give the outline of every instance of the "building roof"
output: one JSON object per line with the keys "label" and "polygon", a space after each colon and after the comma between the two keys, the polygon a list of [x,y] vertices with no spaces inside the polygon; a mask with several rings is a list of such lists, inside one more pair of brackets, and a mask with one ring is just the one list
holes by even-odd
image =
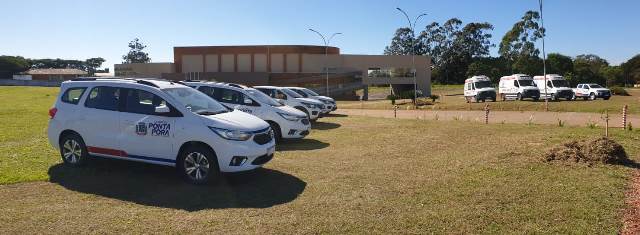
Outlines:
{"label": "building roof", "polygon": [[87,75],[88,73],[82,70],[76,69],[31,69],[27,71],[24,73],[31,75]]}

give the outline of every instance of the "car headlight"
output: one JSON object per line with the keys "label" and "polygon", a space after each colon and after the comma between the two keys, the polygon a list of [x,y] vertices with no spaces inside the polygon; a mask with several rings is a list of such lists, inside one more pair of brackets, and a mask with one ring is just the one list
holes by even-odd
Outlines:
{"label": "car headlight", "polygon": [[289,114],[278,112],[277,112],[281,117],[287,120],[292,121],[298,121],[302,118],[295,115]]}
{"label": "car headlight", "polygon": [[316,107],[316,105],[311,103],[302,102],[302,104],[308,108],[312,108]]}
{"label": "car headlight", "polygon": [[223,138],[230,140],[243,141],[250,139],[252,137],[252,133],[247,132],[243,131],[235,130],[222,129],[222,128],[209,127],[213,132],[217,134]]}

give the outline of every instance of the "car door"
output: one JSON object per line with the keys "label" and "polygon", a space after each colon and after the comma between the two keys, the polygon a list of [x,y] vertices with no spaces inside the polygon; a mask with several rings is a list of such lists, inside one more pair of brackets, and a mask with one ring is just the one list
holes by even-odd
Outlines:
{"label": "car door", "polygon": [[473,96],[471,89],[471,83],[466,83],[464,87],[464,96],[467,97]]}
{"label": "car door", "polygon": [[220,99],[219,101],[223,103],[229,107],[235,109],[251,114],[257,115],[259,110],[259,104],[249,97],[242,92],[230,89],[222,88],[218,88],[220,92]]}
{"label": "car door", "polygon": [[81,112],[77,112],[77,121],[75,124],[79,133],[83,139],[87,147],[88,152],[94,154],[116,156],[121,155],[120,147],[116,138],[118,134],[119,111],[121,104],[121,92],[122,88],[109,86],[98,86],[91,88],[83,106],[87,108]]}
{"label": "car door", "polygon": [[[127,88],[122,111],[120,114],[120,122],[119,126],[120,134],[118,139],[123,151],[131,158],[142,160],[169,163],[174,163],[176,158],[174,142],[173,139],[177,130],[176,125],[176,121],[181,115],[174,107],[152,91],[132,88]],[[168,113],[156,113],[156,107],[167,106],[171,111]]]}

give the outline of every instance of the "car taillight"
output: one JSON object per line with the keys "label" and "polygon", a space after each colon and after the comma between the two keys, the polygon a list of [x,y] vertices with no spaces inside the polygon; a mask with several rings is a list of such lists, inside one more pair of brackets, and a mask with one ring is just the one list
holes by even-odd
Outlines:
{"label": "car taillight", "polygon": [[52,120],[55,116],[58,110],[56,109],[58,108],[53,107],[55,108],[51,108],[49,111],[50,120],[51,118]]}

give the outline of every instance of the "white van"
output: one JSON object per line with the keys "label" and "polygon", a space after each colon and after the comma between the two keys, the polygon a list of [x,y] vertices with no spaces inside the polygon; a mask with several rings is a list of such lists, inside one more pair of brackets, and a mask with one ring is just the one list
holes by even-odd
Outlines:
{"label": "white van", "polygon": [[319,118],[321,113],[324,108],[322,102],[312,99],[303,97],[297,93],[289,89],[281,87],[271,86],[255,86],[254,88],[260,91],[286,105],[302,111],[306,114],[310,120],[314,121]]}
{"label": "white van", "polygon": [[538,88],[534,83],[533,79],[529,75],[523,74],[513,74],[513,75],[501,77],[499,84],[499,90],[500,96],[503,101],[509,99],[523,100],[525,98],[530,98],[536,101],[540,99],[540,92]]}
{"label": "white van", "polygon": [[335,101],[332,97],[322,96],[311,90],[307,88],[299,87],[285,87],[293,91],[297,92],[297,93],[305,98],[309,98],[317,100],[323,103],[325,106],[322,113],[327,114],[337,109],[337,106]]}
{"label": "white van", "polygon": [[484,102],[488,99],[494,102],[496,101],[496,90],[492,86],[490,78],[481,74],[480,76],[474,76],[470,78],[465,80],[464,89],[464,96],[467,103],[471,102],[472,99],[476,102],[480,101]]}
{"label": "white van", "polygon": [[282,104],[258,90],[241,85],[236,84],[205,82],[184,82],[185,84],[202,92],[226,106],[230,108],[239,110],[256,116],[269,123],[275,134],[276,140],[293,138],[302,138],[309,134],[311,126],[309,120],[304,112]]}
{"label": "white van", "polygon": [[567,100],[571,100],[574,95],[573,90],[569,87],[569,83],[561,76],[556,74],[546,74],[546,94],[545,91],[545,76],[534,76],[534,81],[539,89],[541,94],[541,98],[546,99],[554,100],[555,101],[559,99],[559,98],[563,98]]}
{"label": "white van", "polygon": [[231,111],[213,99],[194,89],[174,82],[140,79],[92,79],[79,81],[66,81],[61,84],[60,94],[56,100],[54,107],[49,110],[48,139],[51,145],[58,149],[65,164],[76,166],[81,165],[94,156],[143,162],[177,167],[187,180],[196,184],[202,184],[218,177],[220,172],[234,172],[251,170],[261,166],[273,158],[275,149],[274,134],[268,123],[252,115],[239,111]]}

